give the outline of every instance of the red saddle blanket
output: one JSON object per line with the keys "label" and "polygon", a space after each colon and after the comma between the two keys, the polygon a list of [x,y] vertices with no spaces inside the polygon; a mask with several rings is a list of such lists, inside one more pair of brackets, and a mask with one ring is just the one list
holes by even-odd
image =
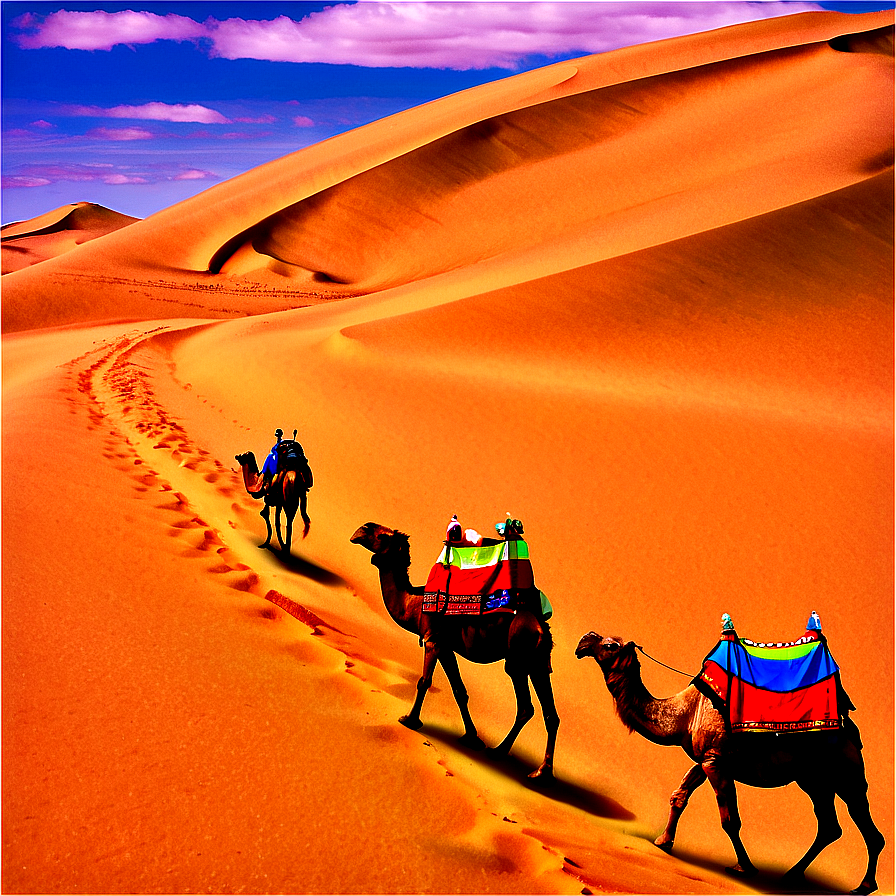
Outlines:
{"label": "red saddle blanket", "polygon": [[733,732],[756,731],[800,731],[836,729],[840,727],[839,694],[839,670],[820,632],[809,631],[799,640],[783,644],[758,644],[734,635],[724,636],[706,657],[694,684],[724,710]]}
{"label": "red saddle blanket", "polygon": [[520,593],[533,590],[534,580],[526,541],[519,540],[498,542],[472,547],[459,547],[446,544],[428,577],[423,596],[423,611],[449,615],[478,615],[489,612],[507,612],[513,610]]}

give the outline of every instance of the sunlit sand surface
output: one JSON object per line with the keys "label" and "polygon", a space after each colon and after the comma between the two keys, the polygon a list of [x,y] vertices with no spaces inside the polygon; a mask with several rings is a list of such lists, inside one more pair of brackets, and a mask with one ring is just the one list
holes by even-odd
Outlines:
{"label": "sunlit sand surface", "polygon": [[[873,817],[888,840],[877,875],[881,893],[893,893],[893,12],[859,16],[809,12],[559,64],[439,100],[284,157],[139,222],[95,206],[86,224],[68,207],[4,228],[3,335],[3,891],[12,893],[187,892],[770,893],[816,835],[811,802],[797,787],[739,790],[745,844],[762,875],[748,882],[724,875],[734,858],[707,785],[689,803],[671,857],[651,845],[667,818],[669,796],[692,763],[679,748],[657,746],[622,727],[596,664],[573,656],[585,631],[630,638],[683,675],[642,659],[644,683],[658,697],[683,689],[717,639],[723,611],[746,638],[793,640],[817,610],[863,735]],[[445,675],[438,672],[417,733],[396,723],[412,703],[423,652],[386,614],[369,553],[348,540],[359,525],[373,520],[411,535],[411,582],[423,585],[452,514],[485,533],[508,512],[524,521],[536,578],[554,606],[553,684],[561,719],[554,782],[528,782],[545,748],[539,711],[505,761],[457,746],[462,727]],[[233,458],[248,449],[263,457],[277,428],[297,432],[314,470],[308,538],[298,531],[290,554],[257,549],[266,531]],[[487,745],[498,744],[514,720],[513,690],[501,666],[461,665],[473,716]],[[849,891],[863,878],[863,840],[839,803],[843,836],[810,866],[811,892]]]}

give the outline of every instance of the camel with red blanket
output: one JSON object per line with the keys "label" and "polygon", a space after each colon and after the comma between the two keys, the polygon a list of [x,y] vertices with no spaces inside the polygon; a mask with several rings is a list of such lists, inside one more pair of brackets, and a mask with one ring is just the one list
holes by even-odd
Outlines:
{"label": "camel with red blanket", "polygon": [[809,865],[825,847],[839,838],[842,832],[837,819],[834,797],[840,795],[865,840],[869,862],[863,880],[853,893],[868,894],[877,890],[876,868],[885,840],[871,818],[867,793],[867,784],[858,729],[844,712],[840,730],[779,734],[732,734],[729,723],[710,698],[693,684],[672,697],[655,699],[643,685],[635,643],[590,632],[582,637],[576,649],[576,658],[593,657],[600,667],[622,723],[656,744],[680,746],[695,762],[671,797],[671,810],[667,826],[654,843],[664,851],[671,852],[678,822],[692,792],[708,778],[716,794],[722,827],[732,842],[738,862],[729,872],[743,877],[757,873],[741,841],[735,782],[762,787],[775,787],[794,782],[811,798],[818,824],[817,836],[808,851],[785,875],[786,884],[800,884]]}
{"label": "camel with red blanket", "polygon": [[487,664],[502,660],[513,683],[517,706],[515,721],[506,738],[491,752],[506,755],[524,726],[535,715],[529,688],[530,679],[541,705],[548,737],[543,762],[529,777],[552,776],[553,756],[559,721],[552,691],[550,657],[553,644],[549,626],[531,609],[521,608],[514,612],[498,612],[481,615],[446,615],[424,611],[424,588],[411,585],[408,573],[410,562],[409,536],[371,521],[356,530],[350,540],[372,552],[371,562],[378,570],[386,610],[399,626],[419,636],[424,648],[423,672],[417,684],[416,698],[410,712],[398,721],[415,731],[422,726],[420,714],[425,696],[432,683],[435,666],[440,662],[448,678],[464,724],[465,732],[461,744],[479,749],[484,747],[469,713],[468,696],[459,671],[456,654],[476,663]]}

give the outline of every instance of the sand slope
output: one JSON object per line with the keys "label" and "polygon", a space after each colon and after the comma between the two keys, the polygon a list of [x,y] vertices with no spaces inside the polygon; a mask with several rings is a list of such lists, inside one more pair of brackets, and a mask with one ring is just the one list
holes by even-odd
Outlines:
{"label": "sand slope", "polygon": [[[846,16],[821,12],[762,22],[561,64],[429,104],[273,162],[176,206],[3,279],[4,892],[297,892],[694,893],[778,892],[778,875],[804,853],[816,831],[810,801],[794,786],[768,791],[740,787],[745,844],[763,875],[747,883],[723,875],[732,855],[708,786],[687,807],[672,857],[654,849],[672,791],[691,764],[683,752],[626,733],[595,664],[574,659],[577,639],[589,629],[633,639],[662,661],[694,675],[728,611],[746,638],[796,639],[813,609],[819,613],[863,734],[873,816],[887,839],[877,882],[893,893],[893,127],[892,13]],[[373,519],[411,534],[411,580],[422,585],[451,514],[485,532],[508,511],[524,520],[537,580],[554,604],[554,687],[561,720],[554,785],[526,783],[545,746],[538,714],[505,762],[457,747],[461,726],[445,677],[438,673],[419,733],[401,727],[422,662],[416,639],[387,618],[368,553],[348,541],[356,526]],[[310,534],[287,555],[257,549],[265,530],[231,460],[238,451],[266,452],[276,427],[298,430],[314,470]],[[473,715],[487,744],[497,744],[514,720],[512,689],[500,666],[461,665]],[[850,890],[864,873],[864,845],[840,804],[843,837],[811,865],[812,892]],[[684,688],[688,678],[643,659],[644,684],[659,696]],[[51,482],[39,451],[49,431],[66,450]]]}
{"label": "sand slope", "polygon": [[7,274],[41,262],[69,251],[90,240],[100,237],[133,223],[139,219],[116,212],[93,203],[79,202],[55,210],[27,221],[11,223],[3,226],[0,235],[2,258],[2,273]]}

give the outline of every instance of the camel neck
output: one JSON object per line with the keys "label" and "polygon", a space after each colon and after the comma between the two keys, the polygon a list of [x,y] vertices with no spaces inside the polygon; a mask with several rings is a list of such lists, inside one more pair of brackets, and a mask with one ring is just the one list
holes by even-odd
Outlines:
{"label": "camel neck", "polygon": [[687,727],[681,724],[681,714],[678,710],[678,696],[669,698],[655,698],[643,684],[639,660],[633,655],[617,667],[604,671],[605,679],[621,720],[629,729],[637,732],[649,740],[660,745],[681,745],[687,733]]}
{"label": "camel neck", "polygon": [[420,614],[422,606],[422,597],[413,593],[414,589],[411,585],[407,568],[397,567],[390,563],[378,564],[380,577],[381,589],[385,606],[393,620],[403,628],[419,635],[420,627]]}

